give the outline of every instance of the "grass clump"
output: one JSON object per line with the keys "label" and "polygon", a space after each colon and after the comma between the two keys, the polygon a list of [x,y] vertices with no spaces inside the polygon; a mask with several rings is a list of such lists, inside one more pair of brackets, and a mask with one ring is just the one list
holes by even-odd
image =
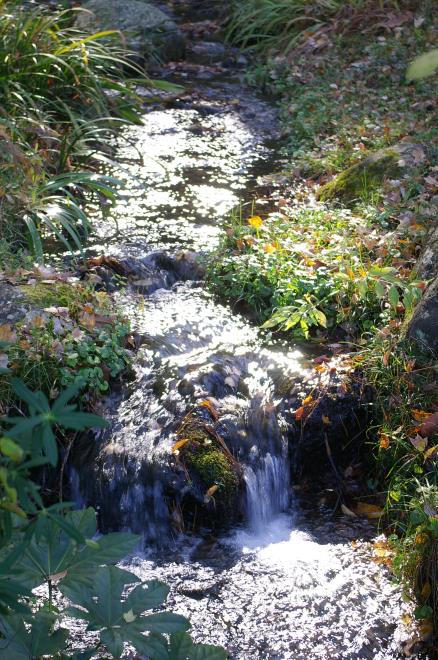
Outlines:
{"label": "grass clump", "polygon": [[390,316],[411,308],[421,296],[420,283],[412,279],[404,269],[394,267],[393,262],[406,248],[402,237],[395,234],[383,240],[379,230],[346,210],[317,208],[302,208],[290,214],[274,212],[264,218],[253,216],[246,220],[238,213],[234,214],[218,253],[211,259],[209,279],[219,292],[237,301],[244,301],[266,327],[278,327],[298,337],[308,338],[311,330],[319,329],[325,335],[338,329],[344,324],[350,334],[357,335],[382,323]]}
{"label": "grass clump", "polygon": [[408,594],[417,601],[416,618],[437,624],[438,580],[436,561],[438,542],[438,416],[436,404],[436,380],[438,371],[435,356],[419,350],[418,346],[406,340],[400,342],[398,326],[388,327],[382,331],[363,352],[361,364],[375,392],[374,409],[374,426],[369,429],[370,442],[376,457],[377,473],[373,479],[372,488],[386,492],[385,511],[389,528],[394,534],[390,537],[396,551],[393,568],[396,574],[402,581]]}
{"label": "grass clump", "polygon": [[119,376],[129,365],[130,359],[126,344],[129,327],[122,318],[112,313],[112,303],[106,294],[94,292],[90,287],[76,286],[63,282],[55,282],[49,285],[40,283],[20,287],[28,301],[34,306],[21,321],[12,326],[8,324],[0,325],[0,338],[4,344],[0,355],[1,366],[9,369],[9,374],[0,377],[0,399],[5,410],[14,400],[10,386],[10,375],[19,378],[31,389],[44,392],[50,399],[54,399],[62,389],[76,383],[83,382],[84,388],[82,396],[90,406],[95,398],[108,390],[110,379]]}
{"label": "grass clump", "polygon": [[75,20],[81,9],[53,10],[43,5],[22,7],[17,1],[0,0],[0,93],[3,101],[0,116],[0,227],[2,235],[15,250],[23,246],[23,233],[34,256],[41,262],[47,237],[70,250],[80,250],[90,228],[90,222],[82,206],[86,196],[105,197],[113,201],[117,182],[109,177],[94,173],[102,159],[108,158],[108,148],[104,143],[120,123],[138,121],[140,104],[134,90],[135,83],[150,84],[142,70],[131,62],[117,32],[111,31],[88,34],[75,28]]}

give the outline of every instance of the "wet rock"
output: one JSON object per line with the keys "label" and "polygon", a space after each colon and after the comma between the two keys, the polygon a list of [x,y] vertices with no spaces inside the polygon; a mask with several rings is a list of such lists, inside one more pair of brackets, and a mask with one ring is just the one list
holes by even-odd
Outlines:
{"label": "wet rock", "polygon": [[334,385],[314,396],[315,404],[307,416],[298,422],[290,411],[297,408],[297,402],[293,399],[286,404],[286,417],[289,428],[289,440],[296,464],[303,475],[323,476],[325,471],[342,470],[360,458],[363,447],[363,441],[369,418],[369,405],[372,400],[372,390],[361,383],[359,379],[352,381],[347,381],[340,385]]}
{"label": "wet rock", "polygon": [[13,324],[22,318],[30,310],[30,305],[27,303],[24,295],[17,286],[13,286],[6,283],[0,283],[0,325],[7,324]]}
{"label": "wet rock", "polygon": [[421,350],[432,352],[436,354],[438,350],[438,277],[436,277],[426,291],[424,297],[417,306],[409,323],[407,329],[407,336],[416,342]]}
{"label": "wet rock", "polygon": [[159,58],[163,60],[175,60],[183,58],[185,50],[185,41],[181,32],[173,20],[166,14],[155,6],[141,0],[90,0],[83,5],[88,12],[80,13],[75,24],[78,28],[91,31],[112,29],[122,31],[129,49],[139,54],[147,60]]}
{"label": "wet rock", "polygon": [[200,64],[209,64],[221,62],[227,57],[227,49],[223,44],[216,42],[199,42],[191,45],[188,49],[188,54],[191,61]]}
{"label": "wet rock", "polygon": [[402,142],[387,148],[383,149],[371,154],[347,169],[319,189],[318,200],[325,202],[339,200],[348,203],[352,203],[380,188],[385,180],[396,177],[404,172],[417,166],[426,160],[426,151],[422,145],[406,142]]}

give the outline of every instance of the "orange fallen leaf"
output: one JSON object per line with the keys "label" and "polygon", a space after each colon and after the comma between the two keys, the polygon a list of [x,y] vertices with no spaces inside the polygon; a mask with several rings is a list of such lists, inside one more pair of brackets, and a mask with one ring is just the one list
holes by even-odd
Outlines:
{"label": "orange fallen leaf", "polygon": [[216,484],[215,484],[209,488],[206,492],[206,496],[209,497],[210,497],[218,490],[219,486]]}
{"label": "orange fallen leaf", "polygon": [[174,453],[178,451],[183,447],[189,442],[189,439],[184,439],[177,441],[172,447],[172,452]]}
{"label": "orange fallen leaf", "polygon": [[305,411],[304,407],[302,406],[295,411],[294,415],[296,420],[299,421],[301,420]]}
{"label": "orange fallen leaf", "polygon": [[380,430],[379,435],[379,445],[381,449],[386,449],[388,448],[390,444],[390,440],[388,435]]}
{"label": "orange fallen leaf", "polygon": [[412,412],[412,417],[417,421],[422,421],[430,417],[433,414],[430,412],[428,412],[417,409],[412,409],[411,414]]}
{"label": "orange fallen leaf", "polygon": [[216,421],[219,419],[219,415],[212,403],[208,400],[203,400],[199,405],[203,407],[206,407],[209,411],[214,420]]}

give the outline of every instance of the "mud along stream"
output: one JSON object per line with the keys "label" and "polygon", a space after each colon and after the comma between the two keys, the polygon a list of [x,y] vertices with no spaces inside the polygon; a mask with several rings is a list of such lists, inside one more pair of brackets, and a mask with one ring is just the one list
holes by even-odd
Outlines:
{"label": "mud along stream", "polygon": [[[142,535],[142,549],[126,563],[144,579],[155,577],[167,582],[172,589],[168,607],[191,618],[194,639],[224,645],[232,658],[397,658],[406,632],[400,621],[406,607],[385,568],[371,561],[368,545],[350,541],[370,534],[367,523],[352,525],[306,507],[296,500],[291,468],[296,457],[290,437],[291,387],[297,398],[310,378],[306,350],[268,342],[248,320],[215,299],[204,285],[202,271],[194,254],[204,256],[216,248],[227,212],[243,198],[251,199],[257,176],[275,170],[276,119],[274,110],[243,85],[238,67],[181,65],[178,79],[188,87],[179,99],[145,110],[143,125],[127,129],[119,141],[117,155],[125,185],[117,205],[102,219],[96,218],[96,229],[90,252],[120,258],[133,275],[128,286],[115,294],[143,343],[135,358],[133,380],[106,403],[110,428],[96,439],[90,452],[76,452],[70,469],[71,488],[78,503],[97,506],[102,530],[129,529]],[[190,479],[173,447],[179,438],[178,431],[189,412],[214,443],[219,437],[238,466],[238,497],[221,502],[221,489],[208,495],[202,480]],[[228,517],[235,522],[226,531],[212,532],[209,518],[221,522]]]}

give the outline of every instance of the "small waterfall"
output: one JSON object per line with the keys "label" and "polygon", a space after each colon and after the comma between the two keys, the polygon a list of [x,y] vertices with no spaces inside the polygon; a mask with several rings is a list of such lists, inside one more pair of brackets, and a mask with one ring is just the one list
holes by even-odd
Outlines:
{"label": "small waterfall", "polygon": [[259,531],[276,517],[280,513],[286,510],[289,504],[289,469],[286,451],[279,455],[272,455],[268,453],[262,457],[256,466],[245,466],[244,473],[244,478],[246,486],[246,510],[249,527],[254,531]]}

